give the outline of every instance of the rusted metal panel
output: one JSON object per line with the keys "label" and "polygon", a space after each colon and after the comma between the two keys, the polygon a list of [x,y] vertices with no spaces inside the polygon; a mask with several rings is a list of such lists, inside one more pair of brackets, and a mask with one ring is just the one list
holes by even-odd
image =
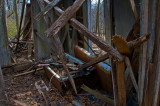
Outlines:
{"label": "rusted metal panel", "polygon": [[7,44],[8,40],[8,37],[6,23],[6,19],[5,4],[5,0],[0,0],[0,64],[2,67],[8,65],[10,62],[10,60],[8,48],[8,42]]}

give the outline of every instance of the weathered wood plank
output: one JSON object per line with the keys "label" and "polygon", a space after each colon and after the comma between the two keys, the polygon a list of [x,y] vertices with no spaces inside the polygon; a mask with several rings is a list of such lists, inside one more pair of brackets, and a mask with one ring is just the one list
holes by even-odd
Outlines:
{"label": "weathered wood plank", "polygon": [[99,93],[94,90],[91,89],[85,85],[82,85],[81,88],[85,91],[93,95],[99,99],[100,99],[108,103],[113,105],[114,103],[114,101],[106,96],[103,96],[103,95]]}
{"label": "weathered wood plank", "polygon": [[[133,48],[139,46],[143,43],[149,39],[150,35],[151,34],[145,34],[145,35],[135,40],[128,42],[127,43],[127,44],[129,48]],[[105,55],[100,56],[93,60],[85,64],[78,68],[81,69],[82,69],[93,65],[103,61],[109,58],[109,55],[107,54],[103,54]]]}
{"label": "weathered wood plank", "polygon": [[[50,2],[49,3],[45,8],[44,6],[41,8],[43,8],[41,12],[38,14],[36,14],[38,15],[34,18],[38,21],[45,15],[55,6],[62,0],[52,0],[54,1]],[[44,2],[43,0],[38,0],[40,6],[41,5],[42,7],[43,4],[40,4]]]}
{"label": "weathered wood plank", "polygon": [[94,59],[91,61],[79,67],[79,69],[82,69],[96,64],[107,59],[108,57],[109,59],[109,55],[107,53],[103,55]]}
{"label": "weathered wood plank", "polygon": [[114,105],[117,106],[126,106],[126,96],[125,81],[125,66],[124,62],[113,62],[112,60],[112,79],[113,83],[114,95]]}
{"label": "weathered wood plank", "polygon": [[51,24],[53,25],[48,29],[47,29],[45,33],[46,33],[48,37],[50,37],[56,35],[60,30],[72,17],[74,15],[84,2],[86,0],[76,0],[73,5],[67,8],[64,12],[54,23],[55,24]]}
{"label": "weathered wood plank", "polygon": [[160,29],[159,31],[160,25],[160,9],[159,4],[160,6],[160,1],[158,0],[152,0],[154,1],[149,1],[149,25],[152,25],[148,28],[152,35],[151,38],[150,43],[148,47],[149,50],[152,50],[149,53],[150,60],[148,76],[148,84],[146,94],[145,101],[145,106],[159,106],[160,100],[160,93],[159,89],[160,85],[159,86],[160,82],[159,83],[160,79],[159,78],[160,74],[160,67],[159,63],[160,59]]}
{"label": "weathered wood plank", "polygon": [[[139,78],[138,83],[139,91],[138,98],[139,104],[140,106],[144,105],[141,103],[143,103],[144,95],[145,89],[144,91],[145,81],[145,75],[147,74],[146,70],[147,54],[147,42],[146,42],[141,46],[140,59],[140,63]],[[148,33],[148,0],[142,0],[141,15],[142,13],[141,17],[140,22],[141,20],[141,27],[140,25],[141,29],[141,34]]]}
{"label": "weathered wood plank", "polygon": [[[100,84],[103,90],[104,90],[108,93],[106,94],[112,94],[113,91],[112,82],[111,70],[110,66],[107,65],[102,63],[98,63],[100,64],[95,64],[94,67],[96,68],[97,76],[98,76],[100,80]],[[85,62],[88,62],[94,59],[96,57],[92,57],[89,52],[84,49],[79,47],[80,46],[75,46],[74,50],[75,54],[75,57]]]}
{"label": "weathered wood plank", "polygon": [[139,16],[138,15],[135,4],[135,1],[134,0],[130,0],[131,5],[134,16],[135,20],[137,20]]}
{"label": "weathered wood plank", "polygon": [[126,106],[126,95],[125,80],[125,66],[124,62],[117,62],[116,64],[117,68],[116,72],[117,70],[116,74],[117,73],[116,77],[117,75],[117,79],[118,91],[118,96],[117,94],[118,98],[118,102],[116,102],[117,106],[119,105],[120,106]]}
{"label": "weathered wood plank", "polygon": [[[75,19],[73,18],[71,19],[70,19],[69,23],[76,29],[84,36],[85,36],[93,42],[103,50],[109,53],[109,54],[118,58],[118,60],[122,61],[123,60],[123,56],[115,49],[111,46],[109,45],[99,37],[94,34],[88,30],[85,26]],[[58,7],[54,7],[54,9],[57,15],[59,15],[59,16],[65,12]],[[46,3],[48,3],[47,1]]]}
{"label": "weathered wood plank", "polygon": [[132,81],[134,86],[137,93],[138,95],[138,85],[135,78],[132,67],[130,61],[128,57],[125,57],[125,62],[129,70],[129,75],[130,73],[131,79]]}
{"label": "weathered wood plank", "polygon": [[[67,76],[68,76],[72,86],[76,94],[77,94],[77,92],[74,80],[72,76],[70,74],[67,66],[66,65],[66,60],[63,48],[63,45],[62,45],[58,35],[56,34],[53,38],[53,42],[55,42],[56,43],[58,48],[56,49],[58,52],[60,56],[60,59],[62,63],[63,67],[67,74]],[[51,21],[50,18],[48,15],[44,17],[46,23],[46,25],[47,23],[49,28],[51,24],[50,25]],[[42,9],[40,10],[44,9],[45,5],[44,2],[43,2],[39,0],[38,0],[40,8]],[[51,46],[52,50],[54,47]]]}
{"label": "weathered wood plank", "polygon": [[140,46],[140,45],[149,39],[150,35],[151,34],[144,34],[144,35],[136,39],[129,42],[127,42],[127,44],[130,49],[133,48]]}
{"label": "weathered wood plank", "polygon": [[[118,106],[126,106],[126,91],[125,87],[126,89],[125,84],[125,63],[124,61],[120,62],[116,61],[118,62],[116,62],[111,65],[115,64],[115,67],[116,68],[112,69],[112,76],[114,87],[113,85],[114,89],[115,105]],[[125,55],[128,56],[130,55],[130,51],[128,47],[127,43],[123,37],[119,35],[115,35],[112,40],[114,44],[120,53]]]}
{"label": "weathered wood plank", "polygon": [[[85,36],[93,42],[99,47],[103,50],[110,54],[111,55],[115,57],[117,57],[118,60],[121,61],[123,60],[123,56],[115,49],[111,46],[106,43],[103,39],[97,36],[91,32],[82,24],[78,21],[76,19],[72,18],[71,20],[70,18],[69,24],[71,25],[77,30],[84,36]],[[58,7],[54,7],[55,12],[59,15],[62,14],[63,14],[63,10],[62,10]]]}

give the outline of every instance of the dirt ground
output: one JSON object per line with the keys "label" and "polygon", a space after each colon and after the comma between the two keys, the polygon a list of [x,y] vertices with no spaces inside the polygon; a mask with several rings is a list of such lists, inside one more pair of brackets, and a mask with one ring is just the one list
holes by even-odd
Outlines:
{"label": "dirt ground", "polygon": [[[70,91],[68,91],[64,94],[63,95],[59,93],[57,89],[52,85],[46,75],[44,69],[37,71],[34,73],[32,73],[20,76],[14,77],[13,76],[26,72],[28,70],[21,71],[16,72],[18,71],[3,72],[4,76],[6,91],[6,93],[8,97],[9,103],[10,101],[9,106],[73,106],[75,105],[71,102],[74,101],[75,101],[79,103],[84,106],[109,106],[109,105],[86,92],[83,91],[82,93],[78,94],[78,96],[74,96]],[[15,53],[16,61],[16,63],[22,63],[30,61],[34,61],[34,56],[31,56],[29,59],[27,55],[27,50],[25,49],[26,50],[21,50],[21,52],[17,53]],[[45,89],[42,90],[42,92],[37,89],[36,87],[36,83],[40,81],[43,81],[45,86],[48,88],[48,91]]]}
{"label": "dirt ground", "polygon": [[[10,106],[47,106],[46,102],[47,101],[49,106],[74,106],[72,103],[73,99],[74,100],[78,102],[84,106],[101,106],[105,105],[107,106],[106,103],[101,101],[102,100],[97,99],[93,96],[89,94],[85,93],[79,94],[82,96],[74,96],[69,92],[68,92],[64,95],[62,95],[58,92],[56,88],[50,84],[49,80],[45,74],[44,70],[40,70],[33,74],[33,73],[26,75],[15,77],[13,78],[12,76],[23,72],[12,72],[5,74],[4,75],[5,82],[6,86],[6,92],[8,96],[8,98],[10,102]],[[45,85],[49,88],[49,91],[44,91],[43,94],[45,95],[46,101],[45,101],[44,97],[39,92],[35,85],[36,81],[37,83],[39,81],[44,81]],[[51,85],[50,87],[48,86]]]}

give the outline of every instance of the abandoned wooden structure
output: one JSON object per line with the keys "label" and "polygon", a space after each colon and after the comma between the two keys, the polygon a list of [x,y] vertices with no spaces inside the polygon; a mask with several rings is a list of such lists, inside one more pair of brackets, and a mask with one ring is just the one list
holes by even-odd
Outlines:
{"label": "abandoned wooden structure", "polygon": [[[81,73],[77,71],[81,71],[92,66],[96,69],[96,74],[100,81],[101,89],[107,94],[112,95],[112,98],[105,96],[100,93],[93,90],[84,85],[80,84],[82,89],[98,98],[103,100],[109,104],[117,106],[131,106],[130,98],[134,98],[133,101],[135,105],[144,106],[159,106],[160,104],[160,46],[159,42],[160,38],[160,0],[103,0],[105,25],[105,40],[91,32],[91,0],[31,0],[30,4],[26,4],[26,0],[23,0],[23,5],[22,7],[20,21],[17,21],[17,28],[18,32],[15,40],[8,39],[6,23],[6,0],[0,0],[0,104],[5,99],[1,95],[4,95],[4,84],[2,71],[10,70],[10,66],[14,70],[19,70],[24,69],[29,71],[35,68],[39,63],[45,63],[44,70],[49,70],[51,69],[47,66],[52,63],[46,63],[45,60],[51,58],[55,62],[60,62],[67,75],[71,87],[76,95],[78,94],[76,83],[77,81],[73,74],[74,72],[70,72],[70,68],[67,64],[67,58],[75,57],[82,61],[75,73]],[[13,54],[21,50],[22,44],[27,44],[28,55],[34,55],[34,62],[25,64],[18,64],[14,63]],[[95,44],[105,53],[96,55],[92,49],[92,44]],[[9,41],[16,45],[14,48],[10,46]],[[60,81],[58,87],[66,81]],[[107,66],[102,65],[107,61]],[[17,11],[15,7],[15,15]],[[15,20],[19,20],[17,16]],[[93,56],[89,55],[90,52]]]}

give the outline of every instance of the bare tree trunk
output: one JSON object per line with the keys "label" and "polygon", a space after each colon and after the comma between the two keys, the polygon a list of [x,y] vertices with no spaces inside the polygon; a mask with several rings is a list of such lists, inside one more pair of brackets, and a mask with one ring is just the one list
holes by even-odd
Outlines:
{"label": "bare tree trunk", "polygon": [[11,10],[11,7],[10,0],[7,0],[7,5],[9,10]]}
{"label": "bare tree trunk", "polygon": [[14,0],[14,9],[15,13],[16,21],[17,32],[18,32],[19,26],[19,18],[17,8],[17,0]]}

